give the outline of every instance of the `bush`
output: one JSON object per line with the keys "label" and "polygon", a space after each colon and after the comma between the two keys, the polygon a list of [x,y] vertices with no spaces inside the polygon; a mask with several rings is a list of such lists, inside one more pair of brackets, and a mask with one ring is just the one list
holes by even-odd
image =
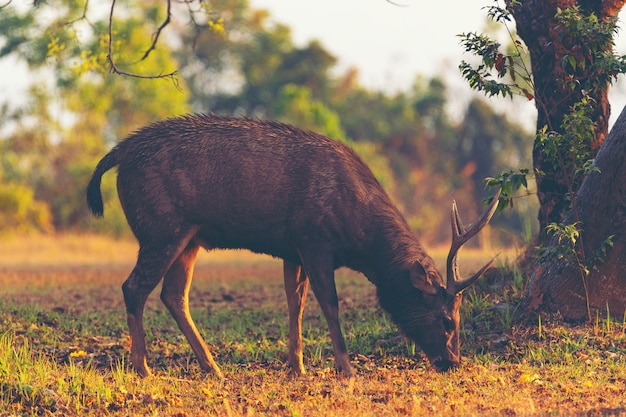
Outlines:
{"label": "bush", "polygon": [[30,188],[26,186],[14,183],[0,184],[0,232],[16,232],[39,231],[48,232],[53,230],[51,219],[50,209],[46,203],[38,201],[34,198],[34,191]]}

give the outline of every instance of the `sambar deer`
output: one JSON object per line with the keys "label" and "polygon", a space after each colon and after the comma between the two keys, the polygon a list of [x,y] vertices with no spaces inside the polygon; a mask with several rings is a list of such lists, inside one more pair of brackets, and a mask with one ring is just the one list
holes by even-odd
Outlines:
{"label": "sambar deer", "polygon": [[467,228],[462,224],[454,203],[452,210],[452,244],[447,260],[447,284],[401,215],[368,167],[354,151],[338,141],[279,122],[212,115],[190,115],[158,122],[137,131],[114,147],[97,165],[87,188],[87,202],[94,216],[102,216],[101,176],[107,171],[118,165],[117,189],[126,218],[140,246],[136,265],[123,285],[128,325],[132,341],[131,363],[140,375],[149,376],[143,319],[144,305],[149,294],[164,277],[161,298],[194,350],[201,368],[221,376],[221,372],[190,316],[188,298],[194,264],[199,248],[242,248],[284,259],[284,279],[289,315],[288,365],[298,373],[304,373],[302,349],[302,315],[309,282],[327,321],[334,352],[336,368],[346,376],[354,375],[340,326],[334,270],[342,265],[363,273],[376,287],[380,303],[406,336],[417,343],[437,370],[444,371],[459,366],[459,310],[463,290],[473,283],[491,264],[493,260],[467,279],[460,279],[456,259],[459,248],[487,224],[497,207],[497,196],[482,216]]}

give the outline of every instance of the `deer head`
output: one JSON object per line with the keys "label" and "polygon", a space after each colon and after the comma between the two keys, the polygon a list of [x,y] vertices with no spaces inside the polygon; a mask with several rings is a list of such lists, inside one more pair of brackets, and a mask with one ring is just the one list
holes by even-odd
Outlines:
{"label": "deer head", "polygon": [[466,227],[461,221],[456,204],[453,201],[451,218],[452,230],[452,241],[446,264],[447,270],[447,282],[444,283],[432,260],[427,258],[414,263],[409,273],[412,286],[419,291],[419,303],[413,302],[413,307],[405,307],[403,323],[399,323],[405,334],[419,344],[433,366],[441,372],[460,366],[460,318],[459,309],[461,304],[463,291],[476,281],[494,262],[495,256],[474,274],[467,278],[462,278],[459,273],[457,262],[459,248],[485,227],[495,212],[498,204],[499,191],[485,212],[474,222]]}

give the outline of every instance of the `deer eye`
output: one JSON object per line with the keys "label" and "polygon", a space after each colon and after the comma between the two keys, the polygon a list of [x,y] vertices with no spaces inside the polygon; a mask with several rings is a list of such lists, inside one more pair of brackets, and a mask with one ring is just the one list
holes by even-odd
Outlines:
{"label": "deer eye", "polygon": [[449,317],[444,317],[444,318],[443,322],[445,331],[449,333],[453,332],[455,329],[455,324],[453,320]]}

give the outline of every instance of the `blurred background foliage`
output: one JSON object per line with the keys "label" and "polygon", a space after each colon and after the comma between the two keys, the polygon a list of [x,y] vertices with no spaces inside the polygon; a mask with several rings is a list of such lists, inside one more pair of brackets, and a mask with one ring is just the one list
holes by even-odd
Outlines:
{"label": "blurred background foliage", "polygon": [[[114,174],[105,176],[102,188],[106,207],[104,220],[91,220],[85,204],[84,189],[96,162],[118,141],[137,128],[160,119],[190,112],[214,112],[281,120],[347,142],[363,156],[426,244],[449,242],[449,209],[453,198],[457,200],[464,218],[471,221],[482,209],[483,199],[488,196],[483,179],[509,169],[529,167],[534,135],[496,112],[489,102],[477,97],[469,100],[460,114],[450,115],[450,100],[457,92],[449,91],[444,79],[417,76],[410,91],[373,91],[361,86],[356,68],[339,75],[333,70],[337,60],[317,40],[300,47],[294,44],[288,26],[271,23],[267,11],[252,9],[246,0],[215,0],[201,13],[195,10],[168,27],[147,59],[141,59],[166,15],[161,3],[118,1],[113,29],[112,55],[119,68],[139,75],[177,71],[176,79],[144,79],[110,74],[108,61],[108,10],[93,6],[85,16],[85,0],[60,0],[51,5],[38,1],[36,6],[6,5],[0,11],[0,60],[11,57],[27,63],[33,81],[23,104],[15,105],[11,97],[0,97],[0,233],[83,231],[131,236],[116,197]],[[508,244],[532,236],[537,207],[533,199],[523,198],[513,208],[493,220],[492,234],[483,237],[496,244]]]}

